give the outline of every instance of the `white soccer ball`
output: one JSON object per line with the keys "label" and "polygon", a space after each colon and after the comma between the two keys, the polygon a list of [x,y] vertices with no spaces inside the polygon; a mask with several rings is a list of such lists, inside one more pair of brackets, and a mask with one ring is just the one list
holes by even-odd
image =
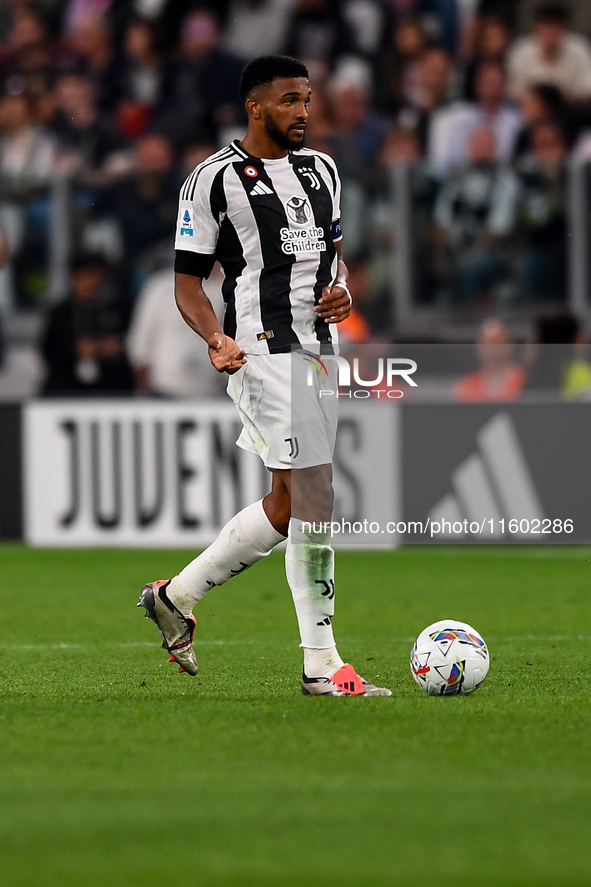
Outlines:
{"label": "white soccer ball", "polygon": [[442,620],[427,627],[418,637],[412,648],[410,658],[410,668],[416,683],[428,694],[436,696],[467,694],[472,693],[484,680],[489,670],[490,661],[487,646],[480,634],[468,624],[454,620]]}

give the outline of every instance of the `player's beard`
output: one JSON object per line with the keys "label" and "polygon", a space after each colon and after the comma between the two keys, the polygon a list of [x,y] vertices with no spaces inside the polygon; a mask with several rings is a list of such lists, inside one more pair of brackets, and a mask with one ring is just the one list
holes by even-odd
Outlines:
{"label": "player's beard", "polygon": [[281,148],[285,150],[294,150],[302,146],[303,139],[297,139],[290,138],[289,129],[286,133],[280,130],[270,114],[265,113],[264,117],[265,131],[268,136]]}

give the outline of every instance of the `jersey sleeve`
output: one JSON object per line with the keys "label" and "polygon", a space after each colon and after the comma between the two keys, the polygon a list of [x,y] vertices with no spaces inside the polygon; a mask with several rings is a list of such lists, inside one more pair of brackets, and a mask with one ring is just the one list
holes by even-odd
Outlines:
{"label": "jersey sleeve", "polygon": [[179,203],[175,242],[175,271],[205,278],[209,276],[215,262],[215,253],[219,232],[219,219],[214,218],[210,196],[210,179],[197,171],[191,174],[181,189]]}
{"label": "jersey sleeve", "polygon": [[329,190],[332,200],[331,230],[332,240],[335,242],[340,241],[342,237],[341,220],[340,222],[341,210],[340,206],[341,198],[341,183],[337,167],[333,158],[329,155],[325,153],[317,151],[308,151],[315,159],[316,167],[317,171],[320,171]]}
{"label": "jersey sleeve", "polygon": [[337,172],[335,194],[333,200],[333,215],[331,229],[332,238],[335,243],[342,239],[342,231],[340,213],[341,215],[340,206],[341,185],[339,177]]}
{"label": "jersey sleeve", "polygon": [[332,196],[333,200],[331,233],[334,243],[342,239],[341,217],[341,183],[337,167],[333,159],[328,155],[322,155],[325,162],[331,171],[331,176],[333,183],[333,191]]}

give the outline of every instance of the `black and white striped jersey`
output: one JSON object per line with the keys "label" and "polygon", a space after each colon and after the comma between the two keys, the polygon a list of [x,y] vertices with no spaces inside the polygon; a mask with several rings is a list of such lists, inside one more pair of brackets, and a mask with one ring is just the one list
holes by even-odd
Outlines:
{"label": "black and white striped jersey", "polygon": [[223,290],[226,307],[223,329],[248,353],[276,353],[289,351],[300,346],[332,350],[330,343],[336,342],[335,327],[318,318],[313,309],[320,298],[323,287],[334,282],[337,266],[335,243],[340,239],[340,182],[334,161],[325,154],[305,148],[290,152],[284,159],[258,159],[248,154],[235,141],[199,165],[189,176],[181,189],[175,247],[175,269],[179,272],[207,278],[215,261],[219,261],[225,275]]}

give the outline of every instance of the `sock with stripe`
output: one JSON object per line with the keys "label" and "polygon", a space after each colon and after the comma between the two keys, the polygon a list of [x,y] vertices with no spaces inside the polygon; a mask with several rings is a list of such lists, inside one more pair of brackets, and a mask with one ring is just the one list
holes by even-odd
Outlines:
{"label": "sock with stripe", "polygon": [[286,554],[286,572],[295,606],[301,640],[301,646],[304,650],[304,670],[307,677],[331,677],[344,663],[336,650],[332,626],[332,618],[334,614],[334,552],[330,544],[331,532],[314,532],[312,526],[296,518],[291,518]]}
{"label": "sock with stripe", "polygon": [[172,581],[166,593],[179,610],[185,615],[189,615],[195,605],[212,588],[222,584],[268,555],[275,546],[286,538],[270,524],[261,500],[245,508],[231,519],[223,528],[217,538],[210,546],[191,562]]}

